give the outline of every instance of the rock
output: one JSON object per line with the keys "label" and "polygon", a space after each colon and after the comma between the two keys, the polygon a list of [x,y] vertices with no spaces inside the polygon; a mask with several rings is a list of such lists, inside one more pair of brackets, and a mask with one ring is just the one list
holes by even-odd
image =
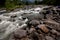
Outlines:
{"label": "rock", "polygon": [[22,40],[31,40],[29,38],[25,37],[25,38],[20,39]]}
{"label": "rock", "polygon": [[54,38],[56,38],[56,35],[51,34],[50,36]]}
{"label": "rock", "polygon": [[57,36],[56,39],[59,40],[60,40],[60,36]]}
{"label": "rock", "polygon": [[39,40],[38,37],[38,33],[33,31],[30,35],[31,39],[34,40]]}
{"label": "rock", "polygon": [[57,31],[53,29],[51,30],[52,34],[59,35],[60,35],[60,33]]}
{"label": "rock", "polygon": [[36,20],[39,20],[45,17],[44,16],[43,14],[36,14],[30,13],[32,14],[26,14],[22,16],[29,19],[30,20],[34,20],[32,19]]}
{"label": "rock", "polygon": [[45,26],[47,25],[42,24],[37,26],[37,27],[41,29],[43,32],[48,33],[49,31],[49,29]]}
{"label": "rock", "polygon": [[31,27],[29,32],[32,33],[34,30],[35,32],[35,28],[33,27]]}
{"label": "rock", "polygon": [[31,20],[29,24],[33,26],[36,26],[40,24],[41,23],[37,20],[32,20],[32,22]]}
{"label": "rock", "polygon": [[39,40],[45,40],[44,35],[43,34],[39,34]]}
{"label": "rock", "polygon": [[47,39],[45,40],[55,40],[55,39],[49,36],[44,37]]}
{"label": "rock", "polygon": [[48,24],[51,24],[58,25],[60,24],[55,21],[50,19],[43,21]]}
{"label": "rock", "polygon": [[13,18],[17,17],[17,15],[12,15],[11,18]]}
{"label": "rock", "polygon": [[26,37],[27,34],[25,30],[18,30],[14,32],[14,37],[17,38],[21,38]]}

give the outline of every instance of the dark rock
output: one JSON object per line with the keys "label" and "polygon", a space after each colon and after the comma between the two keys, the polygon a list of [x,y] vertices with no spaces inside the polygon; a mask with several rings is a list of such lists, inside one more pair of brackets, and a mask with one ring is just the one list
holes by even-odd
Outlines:
{"label": "dark rock", "polygon": [[17,15],[12,15],[11,18],[13,18],[17,17]]}
{"label": "dark rock", "polygon": [[60,36],[58,36],[57,35],[56,40],[60,40]]}
{"label": "dark rock", "polygon": [[39,40],[38,35],[38,33],[34,32],[33,31],[30,35],[31,39],[34,40]]}

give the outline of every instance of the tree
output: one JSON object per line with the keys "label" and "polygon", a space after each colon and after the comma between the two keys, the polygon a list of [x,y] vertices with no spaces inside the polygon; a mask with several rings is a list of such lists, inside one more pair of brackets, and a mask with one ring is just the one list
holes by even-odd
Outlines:
{"label": "tree", "polygon": [[43,4],[54,5],[55,5],[56,1],[57,0],[43,0]]}
{"label": "tree", "polygon": [[4,7],[5,5],[5,0],[0,0],[0,7]]}
{"label": "tree", "polygon": [[59,5],[60,7],[60,0],[56,0],[56,5]]}

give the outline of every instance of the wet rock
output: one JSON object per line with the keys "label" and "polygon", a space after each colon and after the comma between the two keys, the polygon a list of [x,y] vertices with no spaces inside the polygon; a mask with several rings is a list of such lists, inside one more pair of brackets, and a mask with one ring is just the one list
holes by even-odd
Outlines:
{"label": "wet rock", "polygon": [[14,36],[15,38],[19,38],[26,37],[27,34],[25,30],[18,30],[14,32]]}
{"label": "wet rock", "polygon": [[32,20],[32,22],[31,20],[29,24],[33,26],[36,26],[40,24],[41,23],[37,20]]}
{"label": "wet rock", "polygon": [[42,24],[37,26],[39,27],[37,28],[40,28],[43,32],[48,33],[49,31],[49,29],[45,26],[47,25]]}
{"label": "wet rock", "polygon": [[44,18],[43,14],[37,14],[31,13],[33,14],[27,14],[22,16],[29,19],[30,20],[34,20],[32,19],[36,20],[39,20],[43,18]]}
{"label": "wet rock", "polygon": [[13,18],[17,17],[17,15],[12,15],[11,18]]}
{"label": "wet rock", "polygon": [[55,40],[55,39],[49,36],[44,37],[47,39],[45,40]]}

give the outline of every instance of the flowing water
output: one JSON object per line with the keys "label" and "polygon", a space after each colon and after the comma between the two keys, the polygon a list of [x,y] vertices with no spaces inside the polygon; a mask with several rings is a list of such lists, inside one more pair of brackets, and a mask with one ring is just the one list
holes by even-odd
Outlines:
{"label": "flowing water", "polygon": [[[43,8],[37,7],[37,8],[32,8],[27,10],[20,10],[15,12],[5,13],[0,15],[0,40],[8,40],[9,39],[9,35],[15,31],[16,30],[27,26],[26,22],[29,20],[27,17],[25,19],[23,19],[23,16],[25,16],[25,15],[27,16],[31,14],[31,15],[36,15],[36,14],[39,14],[39,12],[41,12],[41,11]],[[1,12],[2,12],[2,11]],[[23,16],[22,16],[23,15]]]}

